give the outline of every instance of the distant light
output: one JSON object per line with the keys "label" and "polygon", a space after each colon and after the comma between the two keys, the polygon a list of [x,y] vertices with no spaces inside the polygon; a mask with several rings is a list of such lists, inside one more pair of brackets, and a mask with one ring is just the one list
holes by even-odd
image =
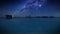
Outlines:
{"label": "distant light", "polygon": [[25,4],[22,8],[26,8]]}
{"label": "distant light", "polygon": [[38,6],[41,7],[43,5],[39,4]]}

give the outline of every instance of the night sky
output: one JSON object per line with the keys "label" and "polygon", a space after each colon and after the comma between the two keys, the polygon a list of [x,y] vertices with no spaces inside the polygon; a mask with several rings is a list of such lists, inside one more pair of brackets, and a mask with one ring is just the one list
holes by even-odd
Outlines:
{"label": "night sky", "polygon": [[[24,8],[24,5],[27,3],[27,1],[29,1],[29,0],[0,0],[0,17],[3,17],[4,15],[9,14],[13,15],[13,16],[26,16],[29,15],[29,12],[32,16],[56,16],[56,17],[60,17],[60,0],[45,0],[45,1],[41,7],[39,7],[39,9],[37,11],[35,10],[36,7],[33,7],[33,11],[30,11],[29,7],[28,9]],[[21,10],[23,10],[22,12],[24,13],[21,13]],[[32,2],[33,0],[31,0]],[[23,9],[24,9],[24,10]],[[25,9],[26,9],[26,10]]]}

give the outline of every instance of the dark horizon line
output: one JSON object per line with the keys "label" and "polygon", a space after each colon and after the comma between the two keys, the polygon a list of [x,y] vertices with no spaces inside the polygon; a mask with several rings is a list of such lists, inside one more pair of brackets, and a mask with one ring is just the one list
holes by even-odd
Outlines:
{"label": "dark horizon line", "polygon": [[[60,17],[50,16],[36,16],[34,17],[27,16],[23,17],[11,17],[14,18],[60,18]],[[1,18],[6,18],[4,17],[0,17]]]}
{"label": "dark horizon line", "polygon": [[[60,17],[60,16],[11,16],[14,17]],[[1,17],[7,17],[5,16],[0,16]]]}

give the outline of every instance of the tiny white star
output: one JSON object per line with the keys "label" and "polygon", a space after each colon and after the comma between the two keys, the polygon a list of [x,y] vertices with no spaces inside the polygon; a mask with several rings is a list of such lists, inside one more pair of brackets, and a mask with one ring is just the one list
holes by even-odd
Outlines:
{"label": "tiny white star", "polygon": [[38,6],[41,7],[43,5],[39,4]]}
{"label": "tiny white star", "polygon": [[25,4],[23,7],[22,5],[22,8],[26,8]]}

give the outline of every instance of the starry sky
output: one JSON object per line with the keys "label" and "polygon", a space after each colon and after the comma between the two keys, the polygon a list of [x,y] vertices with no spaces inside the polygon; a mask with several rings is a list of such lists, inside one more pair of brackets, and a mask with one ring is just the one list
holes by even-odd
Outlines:
{"label": "starry sky", "polygon": [[[24,6],[27,2],[29,0],[0,0],[0,17],[2,17],[7,14],[10,14],[14,16],[21,16],[21,12],[20,10],[23,8],[24,8]],[[31,15],[34,16],[53,16],[60,17],[60,0],[46,0],[44,4],[43,3],[42,7],[40,7],[38,11],[35,11],[35,10],[31,12]],[[26,16],[26,15],[30,13],[30,11],[27,12],[26,10],[28,10],[27,8],[24,12],[23,10],[24,14],[23,12],[22,14]],[[33,0],[31,0],[31,1],[32,1]]]}

